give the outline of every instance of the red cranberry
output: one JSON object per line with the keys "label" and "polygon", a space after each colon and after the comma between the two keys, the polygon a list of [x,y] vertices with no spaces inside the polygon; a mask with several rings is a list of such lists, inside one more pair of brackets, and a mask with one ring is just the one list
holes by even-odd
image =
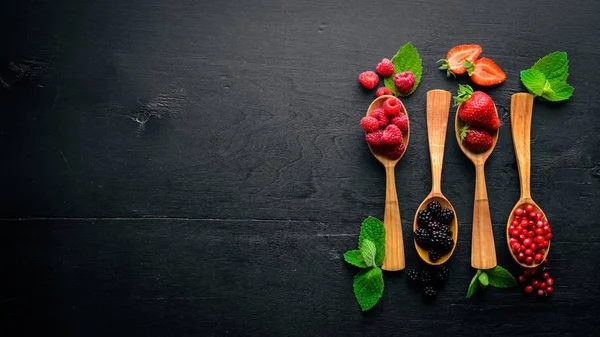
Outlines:
{"label": "red cranberry", "polygon": [[523,215],[524,211],[523,209],[519,208],[517,208],[514,213],[515,215],[520,217],[521,216]]}
{"label": "red cranberry", "polygon": [[526,254],[525,256],[524,252],[519,252],[517,256],[517,260],[521,262],[524,262],[526,258]]}
{"label": "red cranberry", "polygon": [[551,231],[549,226],[545,225],[542,227],[543,233],[543,234],[547,234],[551,232],[549,231]]}
{"label": "red cranberry", "polygon": [[537,213],[536,215],[536,219],[539,221],[543,219],[543,214],[541,213]]}
{"label": "red cranberry", "polygon": [[541,228],[543,227],[543,222],[538,220],[536,223],[536,227]]}
{"label": "red cranberry", "polygon": [[515,227],[519,225],[520,224],[520,220],[519,220],[516,219],[512,221],[511,225]]}
{"label": "red cranberry", "polygon": [[533,251],[532,250],[528,248],[528,249],[525,250],[525,255],[527,256],[531,256],[533,255]]}
{"label": "red cranberry", "polygon": [[537,244],[536,243],[532,243],[529,248],[534,252],[536,252],[538,248]]}
{"label": "red cranberry", "polygon": [[537,291],[537,295],[540,296],[544,296],[545,294],[544,290],[542,289],[538,289]]}
{"label": "red cranberry", "polygon": [[521,245],[518,243],[514,243],[511,247],[514,253],[516,253],[520,252],[521,248]]}
{"label": "red cranberry", "polygon": [[532,240],[529,238],[525,238],[523,241],[523,245],[527,247],[528,247],[532,244]]}
{"label": "red cranberry", "polygon": [[537,263],[541,263],[543,260],[543,255],[538,253],[539,254],[535,254],[534,259],[535,262]]}
{"label": "red cranberry", "polygon": [[534,238],[535,234],[535,232],[533,231],[528,231],[527,235],[525,235],[529,238]]}
{"label": "red cranberry", "polygon": [[515,238],[511,238],[509,241],[509,243],[511,246],[515,243],[518,243],[518,240]]}
{"label": "red cranberry", "polygon": [[540,244],[544,242],[544,237],[540,235],[541,236],[537,236],[534,238],[534,242],[538,244]]}
{"label": "red cranberry", "polygon": [[549,233],[544,236],[544,237],[546,240],[550,240],[552,237],[552,233]]}
{"label": "red cranberry", "polygon": [[547,285],[545,282],[540,282],[539,284],[539,288],[544,289],[548,286]]}
{"label": "red cranberry", "polygon": [[546,288],[546,293],[548,294],[552,294],[553,292],[553,287],[550,286]]}
{"label": "red cranberry", "polygon": [[520,234],[518,238],[520,242],[521,241],[522,242],[526,237],[524,234]]}
{"label": "red cranberry", "polygon": [[520,283],[524,283],[526,280],[526,279],[525,275],[520,275],[518,279]]}
{"label": "red cranberry", "polygon": [[529,213],[528,215],[528,219],[533,221],[537,220],[537,216],[536,213]]}
{"label": "red cranberry", "polygon": [[545,233],[543,233],[543,229],[541,228],[536,228],[535,230],[535,234],[539,236],[541,236]]}
{"label": "red cranberry", "polygon": [[544,272],[542,275],[543,279],[548,280],[546,279],[550,278],[550,276],[548,272]]}
{"label": "red cranberry", "polygon": [[525,219],[521,221],[520,224],[523,228],[527,228],[529,225],[529,221]]}
{"label": "red cranberry", "polygon": [[528,266],[529,265],[533,264],[533,258],[531,256],[527,256],[525,260],[525,262]]}
{"label": "red cranberry", "polygon": [[532,284],[532,287],[536,289],[539,288],[539,281],[537,280],[533,280],[531,286]]}
{"label": "red cranberry", "polygon": [[534,212],[534,208],[533,205],[526,205],[525,210],[527,213],[531,213]]}
{"label": "red cranberry", "polygon": [[524,292],[527,294],[532,294],[534,289],[533,288],[531,285],[529,285],[524,288]]}

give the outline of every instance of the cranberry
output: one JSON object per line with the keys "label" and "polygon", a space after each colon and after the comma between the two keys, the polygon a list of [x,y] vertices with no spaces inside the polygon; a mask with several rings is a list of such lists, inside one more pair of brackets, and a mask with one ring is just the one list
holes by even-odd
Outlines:
{"label": "cranberry", "polygon": [[532,242],[531,238],[525,238],[523,241],[523,245],[527,247],[529,247],[532,243]]}
{"label": "cranberry", "polygon": [[550,287],[554,285],[554,280],[551,278],[549,277],[547,278],[545,283],[549,286],[550,286]]}
{"label": "cranberry", "polygon": [[537,280],[533,280],[531,286],[532,284],[532,287],[536,289],[539,288],[539,281]]}
{"label": "cranberry", "polygon": [[536,243],[532,243],[530,247],[529,248],[534,252],[536,252],[538,248],[537,244]]}
{"label": "cranberry", "polygon": [[543,222],[538,220],[536,223],[536,227],[541,228],[543,227]]}
{"label": "cranberry", "polygon": [[544,289],[547,287],[546,283],[544,282],[540,282],[539,284],[539,288]]}
{"label": "cranberry", "polygon": [[531,220],[528,221],[528,226],[534,226],[535,225],[535,221]]}
{"label": "cranberry", "polygon": [[541,213],[537,213],[536,215],[536,219],[539,221],[543,219],[543,214]]}
{"label": "cranberry", "polygon": [[533,264],[533,258],[531,256],[527,256],[525,260],[525,262],[528,266],[529,265]]}
{"label": "cranberry", "polygon": [[538,289],[537,291],[537,295],[540,296],[544,296],[545,294],[544,290],[542,289]]}
{"label": "cranberry", "polygon": [[548,280],[546,279],[550,278],[550,276],[548,272],[544,272],[542,275],[543,279]]}
{"label": "cranberry", "polygon": [[524,275],[520,275],[518,279],[520,283],[524,283],[526,280],[526,276]]}
{"label": "cranberry", "polygon": [[544,242],[544,237],[540,235],[541,236],[537,236],[534,238],[534,242],[538,244],[540,244]]}
{"label": "cranberry", "polygon": [[511,236],[514,237],[518,237],[520,233],[520,231],[519,231],[515,229],[516,230],[512,230],[511,232]]}
{"label": "cranberry", "polygon": [[549,224],[547,220],[544,220],[543,223],[544,226],[548,225],[549,227]]}
{"label": "cranberry", "polygon": [[533,238],[535,236],[535,232],[533,231],[528,231],[527,235],[525,235],[529,238]]}
{"label": "cranberry", "polygon": [[524,262],[526,258],[526,254],[525,256],[524,252],[519,252],[517,256],[518,261]]}
{"label": "cranberry", "polygon": [[533,288],[531,285],[529,285],[524,288],[524,292],[527,294],[532,294],[534,289]]}
{"label": "cranberry", "polygon": [[511,225],[515,227],[519,225],[520,224],[520,220],[516,220],[516,219],[512,221]]}
{"label": "cranberry", "polygon": [[539,254],[535,254],[534,259],[535,262],[537,263],[541,263],[543,260],[543,255],[538,253]]}
{"label": "cranberry", "polygon": [[510,226],[509,227],[509,232],[515,230],[516,228],[517,227],[512,225]]}
{"label": "cranberry", "polygon": [[553,287],[550,286],[546,288],[546,293],[548,294],[552,294],[553,292]]}
{"label": "cranberry", "polygon": [[533,255],[533,251],[532,250],[528,248],[528,249],[525,250],[525,255],[528,256],[529,256]]}
{"label": "cranberry", "polygon": [[514,213],[515,215],[520,217],[521,216],[523,215],[524,211],[523,209],[519,208],[517,208]]}
{"label": "cranberry", "polygon": [[552,237],[552,233],[549,233],[544,236],[544,237],[546,240],[550,240]]}
{"label": "cranberry", "polygon": [[543,229],[538,227],[538,228],[535,229],[535,234],[539,236],[542,236],[544,234]]}
{"label": "cranberry", "polygon": [[527,213],[531,213],[534,212],[534,208],[533,205],[526,205],[525,210]]}
{"label": "cranberry", "polygon": [[511,247],[514,253],[516,253],[520,252],[521,248],[521,245],[518,243],[514,243]]}
{"label": "cranberry", "polygon": [[549,231],[551,231],[549,226],[545,225],[542,228],[543,234],[547,234],[551,232]]}
{"label": "cranberry", "polygon": [[534,221],[532,220],[537,220],[537,216],[536,213],[529,213],[528,215],[528,219]]}
{"label": "cranberry", "polygon": [[511,238],[509,241],[509,243],[511,246],[515,243],[518,243],[518,240],[515,238]]}
{"label": "cranberry", "polygon": [[522,242],[526,237],[524,234],[520,234],[518,238],[520,242],[521,241]]}
{"label": "cranberry", "polygon": [[523,220],[522,220],[520,224],[523,228],[527,228],[529,225],[529,221],[525,219]]}

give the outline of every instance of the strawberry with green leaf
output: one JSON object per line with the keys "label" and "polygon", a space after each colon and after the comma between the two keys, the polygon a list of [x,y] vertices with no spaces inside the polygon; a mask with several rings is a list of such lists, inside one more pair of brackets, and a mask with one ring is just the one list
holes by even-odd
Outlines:
{"label": "strawberry with green leaf", "polygon": [[459,85],[458,95],[455,98],[455,104],[461,104],[458,113],[459,118],[465,123],[474,126],[486,129],[490,131],[496,131],[500,126],[500,121],[493,101],[489,95],[481,91],[474,91],[473,88],[467,85]]}
{"label": "strawberry with green leaf", "polygon": [[446,70],[447,75],[449,78],[452,74],[454,76],[466,73],[467,70],[464,65],[466,61],[475,62],[482,53],[482,48],[480,45],[472,44],[467,44],[465,45],[459,45],[454,47],[449,50],[447,54],[446,59],[442,59],[437,62],[444,62],[439,68],[441,70]]}
{"label": "strawberry with green leaf", "polygon": [[487,130],[471,126],[467,124],[460,129],[460,136],[464,146],[465,146],[471,151],[475,153],[480,153],[484,152],[488,150],[492,147],[493,143],[493,137]]}

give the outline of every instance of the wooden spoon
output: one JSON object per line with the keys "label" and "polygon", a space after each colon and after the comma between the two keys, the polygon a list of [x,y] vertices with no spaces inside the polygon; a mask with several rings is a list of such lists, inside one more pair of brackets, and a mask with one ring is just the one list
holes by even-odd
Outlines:
{"label": "wooden spoon", "polygon": [[[384,226],[386,230],[386,251],[385,258],[382,265],[382,270],[393,271],[397,271],[405,268],[405,259],[400,214],[396,190],[394,170],[396,165],[405,153],[408,146],[410,133],[410,121],[409,124],[409,129],[404,135],[404,140],[405,150],[401,157],[397,159],[391,159],[375,151],[369,146],[371,152],[379,162],[381,162],[385,168],[386,174],[386,195],[384,217]],[[372,102],[367,111],[367,117],[373,109],[382,107],[385,100],[395,96],[389,95],[382,95]],[[402,103],[402,108],[408,119],[408,114],[406,109]]]}
{"label": "wooden spoon", "polygon": [[[519,261],[511,249],[510,244],[509,228],[514,218],[514,213],[517,208],[524,208],[528,204],[532,205],[536,212],[543,213],[543,219],[546,219],[546,215],[534,201],[531,197],[530,188],[530,149],[531,129],[532,113],[534,96],[527,93],[518,93],[511,96],[511,125],[514,149],[517,161],[520,183],[520,198],[515,205],[509,216],[507,224],[507,244],[512,257],[517,263],[526,268],[531,268],[539,266],[542,262],[528,265]],[[546,248],[544,259],[546,258],[550,249],[550,245]]]}
{"label": "wooden spoon", "polygon": [[452,255],[457,244],[458,232],[458,220],[453,207],[441,191],[441,177],[443,161],[445,142],[449,113],[451,97],[451,93],[444,90],[430,90],[427,94],[427,123],[428,137],[432,176],[432,189],[430,193],[420,205],[416,212],[413,224],[413,231],[416,231],[418,227],[418,212],[425,209],[430,202],[437,201],[445,208],[451,209],[455,215],[450,227],[453,234],[454,245],[450,251],[434,263],[429,258],[428,251],[422,248],[415,242],[415,246],[418,253],[422,260],[432,265],[440,265],[446,262]]}
{"label": "wooden spoon", "polygon": [[[484,270],[494,268],[497,264],[494,240],[485,179],[484,164],[492,152],[496,145],[498,138],[498,131],[492,134],[493,143],[490,149],[482,153],[476,153],[472,152],[463,145],[460,136],[460,130],[465,124],[458,116],[462,104],[459,104],[456,115],[455,126],[455,133],[458,144],[463,153],[473,162],[476,172],[476,178],[475,197],[473,215],[472,244],[471,253],[471,264],[474,269]],[[494,104],[494,106],[497,115],[497,110]]]}

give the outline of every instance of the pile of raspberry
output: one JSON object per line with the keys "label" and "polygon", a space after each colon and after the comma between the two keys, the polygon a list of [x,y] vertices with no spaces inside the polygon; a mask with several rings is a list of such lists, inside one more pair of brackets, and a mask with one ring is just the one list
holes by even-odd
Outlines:
{"label": "pile of raspberry", "polygon": [[543,261],[546,250],[550,243],[552,236],[551,228],[547,220],[541,212],[537,211],[533,205],[529,204],[522,208],[517,208],[514,212],[514,218],[508,230],[509,240],[509,244],[512,251],[520,262],[529,265],[538,264]]}
{"label": "pile of raspberry", "polygon": [[539,267],[531,268],[523,268],[522,274],[518,278],[519,282],[523,287],[524,293],[529,295],[535,293],[538,297],[547,296],[554,292],[554,279],[550,275],[548,271],[548,261],[546,258]]}
{"label": "pile of raspberry", "polygon": [[411,269],[407,271],[408,280],[411,286],[421,289],[426,300],[433,300],[436,298],[437,294],[449,277],[449,269],[443,265],[438,266],[426,265],[428,266],[423,266],[419,269]]}
{"label": "pile of raspberry", "polygon": [[365,137],[366,141],[371,147],[373,151],[386,156],[391,159],[397,159],[401,157],[405,150],[404,138],[408,135],[409,123],[408,118],[404,111],[401,101],[395,97],[391,97],[385,100],[382,107],[373,109],[369,115],[361,119],[360,124],[363,129],[366,133]]}

